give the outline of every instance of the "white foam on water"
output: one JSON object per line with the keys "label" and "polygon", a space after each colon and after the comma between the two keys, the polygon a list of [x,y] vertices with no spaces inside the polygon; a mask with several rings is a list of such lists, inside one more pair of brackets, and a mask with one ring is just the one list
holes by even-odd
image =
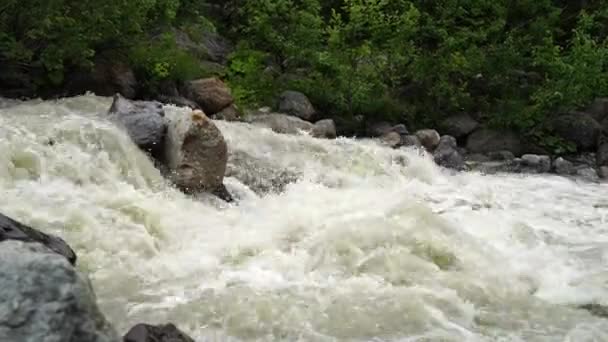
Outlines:
{"label": "white foam on water", "polygon": [[[608,240],[608,185],[579,182],[555,176],[483,175],[476,173],[455,173],[435,167],[430,157],[415,150],[391,150],[371,140],[321,140],[306,136],[281,135],[242,123],[216,122],[227,140],[231,153],[242,152],[300,176],[281,192],[258,195],[235,177],[226,179],[226,184],[239,198],[238,205],[225,205],[207,198],[190,198],[173,189],[121,129],[109,122],[104,115],[112,99],[87,95],[55,101],[0,102],[0,212],[66,239],[79,255],[79,268],[91,277],[103,311],[121,332],[138,322],[157,323],[172,322],[202,341],[608,341],[608,322],[575,307],[589,302],[608,304],[607,274]],[[175,115],[186,110],[167,105],[166,110]]]}

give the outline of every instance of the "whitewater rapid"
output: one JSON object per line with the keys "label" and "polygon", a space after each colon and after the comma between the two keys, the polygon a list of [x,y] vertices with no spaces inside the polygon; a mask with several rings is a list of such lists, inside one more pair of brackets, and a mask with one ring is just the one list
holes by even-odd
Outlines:
{"label": "whitewater rapid", "polygon": [[[608,341],[608,320],[596,317],[576,306],[589,303],[608,304],[608,184],[594,184],[554,176],[486,175],[453,172],[437,168],[429,157],[413,149],[391,150],[373,141],[344,139],[320,140],[305,136],[277,135],[270,130],[241,123],[216,122],[226,138],[230,152],[251,158],[273,170],[288,172],[298,178],[281,191],[259,192],[232,176],[226,179],[227,187],[239,200],[232,205],[208,197],[190,198],[168,185],[149,159],[132,144],[127,135],[104,117],[112,99],[89,95],[55,101],[0,101],[0,212],[65,239],[79,255],[79,268],[91,278],[102,310],[121,333],[137,323],[173,323],[201,341]],[[245,170],[251,178],[269,177],[264,170]],[[167,105],[168,115],[178,115],[183,109]]]}

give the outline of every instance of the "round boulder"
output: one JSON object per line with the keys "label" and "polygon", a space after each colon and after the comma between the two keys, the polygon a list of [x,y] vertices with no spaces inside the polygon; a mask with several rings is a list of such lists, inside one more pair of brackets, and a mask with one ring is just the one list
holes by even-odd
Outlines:
{"label": "round boulder", "polygon": [[424,147],[429,151],[433,151],[438,145],[440,141],[440,135],[436,130],[432,129],[424,129],[416,132],[415,135],[419,140],[423,147]]}
{"label": "round boulder", "polygon": [[213,115],[221,111],[225,108],[231,105],[234,101],[229,88],[219,78],[206,78],[187,82],[184,87],[184,96],[188,99],[198,104],[205,113],[209,115]]}
{"label": "round boulder", "polygon": [[304,120],[310,121],[313,117],[315,113],[315,109],[310,101],[307,96],[300,92],[294,91],[284,91],[279,97],[279,104],[278,108],[280,112],[292,115],[300,118]]}
{"label": "round boulder", "polygon": [[459,114],[454,116],[449,117],[442,121],[439,126],[443,134],[449,135],[454,137],[458,139],[462,138],[466,136],[475,130],[480,124],[475,120],[468,114]]}
{"label": "round boulder", "polygon": [[498,151],[508,151],[512,153],[516,156],[521,156],[523,152],[524,148],[520,138],[517,134],[511,131],[502,131],[485,128],[475,130],[468,138],[466,145],[467,150],[473,153],[486,153]]}
{"label": "round boulder", "polygon": [[579,150],[586,151],[594,149],[597,147],[599,137],[602,129],[600,125],[590,114],[575,112],[572,113],[561,115],[550,121],[551,126],[556,134],[565,140],[574,143]]}
{"label": "round boulder", "polygon": [[313,137],[332,139],[336,138],[337,135],[336,130],[336,125],[332,119],[322,119],[324,120],[317,121],[314,125],[312,132]]}

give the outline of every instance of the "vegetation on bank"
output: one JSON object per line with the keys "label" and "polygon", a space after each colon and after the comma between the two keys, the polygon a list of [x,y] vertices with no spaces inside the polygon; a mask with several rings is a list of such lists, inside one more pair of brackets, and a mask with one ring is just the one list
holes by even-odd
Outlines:
{"label": "vegetation on bank", "polygon": [[[513,128],[553,149],[568,147],[553,137],[542,125],[551,115],[587,104],[595,97],[608,95],[608,2],[600,0],[468,0],[206,0],[86,0],[78,1],[56,0],[27,1],[7,0],[0,5],[0,63],[34,74],[38,87],[60,86],[69,72],[75,68],[91,67],[98,55],[103,54],[126,61],[145,82],[146,91],[153,93],[164,80],[182,81],[216,73],[229,82],[237,101],[246,106],[270,104],[281,90],[292,89],[306,93],[320,112],[339,121],[348,122],[362,116],[366,120],[404,121],[413,127],[433,126],[447,116],[465,112],[492,126]],[[179,49],[174,36],[175,29],[187,33],[194,41],[204,32],[215,31],[231,40],[236,47],[224,68],[211,70],[199,61],[200,57]]]}

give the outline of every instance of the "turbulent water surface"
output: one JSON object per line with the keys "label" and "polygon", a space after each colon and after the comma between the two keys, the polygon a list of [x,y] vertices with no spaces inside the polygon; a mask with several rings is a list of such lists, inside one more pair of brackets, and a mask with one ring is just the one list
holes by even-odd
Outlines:
{"label": "turbulent water surface", "polygon": [[[158,323],[171,321],[201,341],[608,341],[608,322],[576,307],[585,303],[608,304],[608,185],[586,183],[550,176],[455,174],[436,168],[428,157],[413,150],[389,150],[371,141],[319,140],[304,136],[279,135],[246,124],[217,122],[234,154],[238,153],[297,176],[298,180],[281,190],[260,194],[231,176],[225,183],[240,200],[233,206],[207,198],[189,198],[167,184],[149,160],[130,141],[125,133],[104,118],[112,99],[88,95],[59,101],[0,102],[0,211],[32,225],[65,238],[79,255],[79,267],[92,278],[101,307],[120,332],[139,322]],[[250,169],[250,178],[270,177],[266,172]],[[168,115],[178,115],[183,109],[167,106]]]}

